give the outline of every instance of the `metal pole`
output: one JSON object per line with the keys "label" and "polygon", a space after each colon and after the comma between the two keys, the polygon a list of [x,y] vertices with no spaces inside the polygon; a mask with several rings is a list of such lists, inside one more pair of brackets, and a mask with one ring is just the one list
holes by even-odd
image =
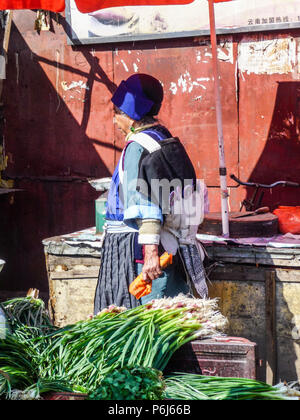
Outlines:
{"label": "metal pole", "polygon": [[225,161],[224,144],[221,100],[220,89],[220,82],[218,62],[217,51],[217,42],[215,18],[214,0],[208,0],[209,6],[210,32],[212,51],[213,70],[215,93],[216,115],[218,135],[219,159],[220,169],[219,167],[220,179],[221,199],[222,221],[223,236],[229,237],[229,219],[228,200],[227,175],[227,171]]}

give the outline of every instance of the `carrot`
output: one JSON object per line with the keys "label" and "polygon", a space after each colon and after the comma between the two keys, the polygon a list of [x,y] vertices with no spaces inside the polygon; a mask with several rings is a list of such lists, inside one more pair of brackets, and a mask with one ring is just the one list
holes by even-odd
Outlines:
{"label": "carrot", "polygon": [[[152,289],[152,282],[150,281],[146,281],[143,279],[143,275],[141,272],[141,274],[137,276],[135,280],[130,284],[129,288],[129,292],[138,299],[147,295],[151,293]],[[168,254],[166,251],[160,258],[160,265],[162,269],[163,269],[172,264],[173,260],[173,258],[172,254]]]}

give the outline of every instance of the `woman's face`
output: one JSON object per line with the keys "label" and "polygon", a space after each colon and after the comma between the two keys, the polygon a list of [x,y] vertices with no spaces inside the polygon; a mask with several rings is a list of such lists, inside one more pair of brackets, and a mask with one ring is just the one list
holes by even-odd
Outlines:
{"label": "woman's face", "polygon": [[125,135],[129,133],[133,122],[133,120],[125,114],[121,113],[115,112],[114,118],[114,122],[117,126]]}

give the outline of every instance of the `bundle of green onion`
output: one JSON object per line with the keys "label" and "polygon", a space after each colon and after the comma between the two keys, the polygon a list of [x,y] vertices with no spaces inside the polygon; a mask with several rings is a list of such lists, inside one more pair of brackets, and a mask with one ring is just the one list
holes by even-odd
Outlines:
{"label": "bundle of green onion", "polygon": [[4,395],[8,398],[11,393],[12,389],[17,388],[23,389],[30,385],[35,381],[36,373],[34,366],[31,362],[30,357],[27,356],[32,352],[30,344],[26,339],[25,341],[19,336],[15,336],[10,334],[6,336],[6,338],[0,340],[0,396]]}
{"label": "bundle of green onion", "polygon": [[[30,399],[33,392],[30,388],[33,384],[39,383],[39,371],[40,355],[47,347],[51,345],[51,338],[44,336],[58,329],[52,325],[43,301],[33,296],[28,296],[23,298],[15,298],[2,303],[1,307],[3,308],[8,324],[4,334],[0,336],[0,397],[11,398],[17,394],[21,395],[24,390],[24,399]],[[29,386],[28,392],[26,391]]]}
{"label": "bundle of green onion", "polygon": [[169,377],[165,380],[166,384],[166,394],[167,398],[177,400],[282,400],[299,399],[300,393],[283,384],[274,387],[263,382],[245,378],[228,378],[208,376],[203,376],[195,374],[190,374],[180,373]]}
{"label": "bundle of green onion", "polygon": [[59,330],[51,336],[51,346],[47,347],[42,355],[39,366],[40,377],[50,379],[61,379],[68,380],[72,384],[84,386],[91,390],[96,389],[104,375],[123,366],[136,366],[151,367],[163,371],[175,351],[185,343],[200,337],[211,337],[219,334],[224,328],[227,321],[217,309],[217,299],[201,300],[179,296],[173,299],[160,299],[130,310],[113,306],[103,311],[93,318]]}
{"label": "bundle of green onion", "polygon": [[41,299],[30,296],[19,298],[12,299],[3,303],[1,303],[10,326],[13,330],[17,328],[21,325],[26,325],[32,327],[39,328],[41,334],[44,333],[48,333],[55,329],[50,320],[43,301]]}

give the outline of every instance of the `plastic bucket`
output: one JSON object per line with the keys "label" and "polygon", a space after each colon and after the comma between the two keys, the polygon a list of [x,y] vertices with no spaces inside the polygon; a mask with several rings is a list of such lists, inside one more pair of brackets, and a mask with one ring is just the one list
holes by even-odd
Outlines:
{"label": "plastic bucket", "polygon": [[96,219],[96,233],[101,233],[103,232],[103,228],[105,223],[106,207],[107,198],[101,197],[103,198],[100,198],[95,201]]}

